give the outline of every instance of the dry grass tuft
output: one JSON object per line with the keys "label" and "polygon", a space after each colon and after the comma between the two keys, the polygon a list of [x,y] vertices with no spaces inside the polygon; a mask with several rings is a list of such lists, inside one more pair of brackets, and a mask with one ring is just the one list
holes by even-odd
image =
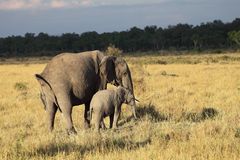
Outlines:
{"label": "dry grass tuft", "polygon": [[14,88],[15,90],[20,91],[26,91],[28,89],[27,84],[26,82],[17,82],[16,84],[15,82]]}

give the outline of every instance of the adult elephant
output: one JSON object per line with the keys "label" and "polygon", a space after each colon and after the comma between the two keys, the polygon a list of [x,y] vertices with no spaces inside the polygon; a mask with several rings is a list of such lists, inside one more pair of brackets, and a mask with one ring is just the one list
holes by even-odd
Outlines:
{"label": "adult elephant", "polygon": [[[127,64],[123,59],[119,57],[109,56],[104,56],[102,52],[98,51],[87,51],[89,52],[75,53],[63,53],[56,56],[49,62],[41,74],[35,74],[36,78],[40,84],[41,88],[40,96],[43,103],[48,114],[49,130],[52,131],[54,127],[54,123],[55,115],[58,109],[62,112],[64,117],[66,121],[67,129],[68,134],[75,134],[77,133],[73,125],[72,118],[72,107],[76,105],[85,104],[84,119],[85,127],[89,127],[88,113],[91,99],[94,94],[99,90],[106,89],[107,83],[111,83],[116,86],[120,85],[128,89],[133,93],[133,85],[131,75],[129,68]],[[136,118],[135,107],[132,108],[134,117]]]}

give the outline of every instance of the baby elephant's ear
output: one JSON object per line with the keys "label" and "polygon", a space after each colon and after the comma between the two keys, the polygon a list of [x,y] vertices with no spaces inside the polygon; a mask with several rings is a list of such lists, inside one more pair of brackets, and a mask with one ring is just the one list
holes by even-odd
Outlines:
{"label": "baby elephant's ear", "polygon": [[134,99],[134,97],[129,89],[124,88],[124,102],[126,103],[130,103],[128,102],[132,99]]}
{"label": "baby elephant's ear", "polygon": [[126,94],[126,90],[122,87],[118,87],[117,91],[118,99],[120,102],[125,102],[125,98],[126,100],[125,96]]}

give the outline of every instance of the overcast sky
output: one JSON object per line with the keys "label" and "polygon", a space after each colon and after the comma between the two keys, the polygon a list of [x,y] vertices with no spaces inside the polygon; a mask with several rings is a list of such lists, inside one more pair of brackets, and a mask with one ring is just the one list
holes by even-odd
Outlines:
{"label": "overcast sky", "polygon": [[104,32],[121,31],[129,29],[134,26],[143,28],[147,25],[156,25],[160,27],[165,27],[179,23],[186,23],[196,25],[200,24],[202,22],[207,22],[219,19],[225,22],[230,22],[236,18],[240,18],[240,0],[0,0],[0,37],[4,37],[12,35],[23,35],[27,32],[35,33],[44,32],[53,35],[60,35],[68,32],[82,33],[88,31],[96,31],[100,33]]}

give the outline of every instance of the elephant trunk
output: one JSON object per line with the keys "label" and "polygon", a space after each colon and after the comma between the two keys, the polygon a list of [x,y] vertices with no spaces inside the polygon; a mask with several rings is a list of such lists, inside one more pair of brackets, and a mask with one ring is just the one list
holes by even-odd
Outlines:
{"label": "elephant trunk", "polygon": [[[136,112],[136,102],[134,99],[134,104],[131,106],[132,112],[133,115],[135,119],[137,119]],[[133,92],[133,86],[132,81],[131,79],[130,84],[131,84],[130,89],[132,93],[135,100],[134,90]]]}
{"label": "elephant trunk", "polygon": [[[134,97],[135,100],[135,98],[133,86],[131,75],[129,68],[128,69],[128,77],[127,75],[125,79],[123,79],[122,83],[123,81],[123,87],[124,87],[130,90],[132,93]],[[137,119],[136,112],[136,103],[134,99],[134,103],[131,107],[132,113],[135,119]]]}
{"label": "elephant trunk", "polygon": [[132,107],[131,105],[132,113],[135,119],[137,119],[136,112],[136,105],[135,103]]}

